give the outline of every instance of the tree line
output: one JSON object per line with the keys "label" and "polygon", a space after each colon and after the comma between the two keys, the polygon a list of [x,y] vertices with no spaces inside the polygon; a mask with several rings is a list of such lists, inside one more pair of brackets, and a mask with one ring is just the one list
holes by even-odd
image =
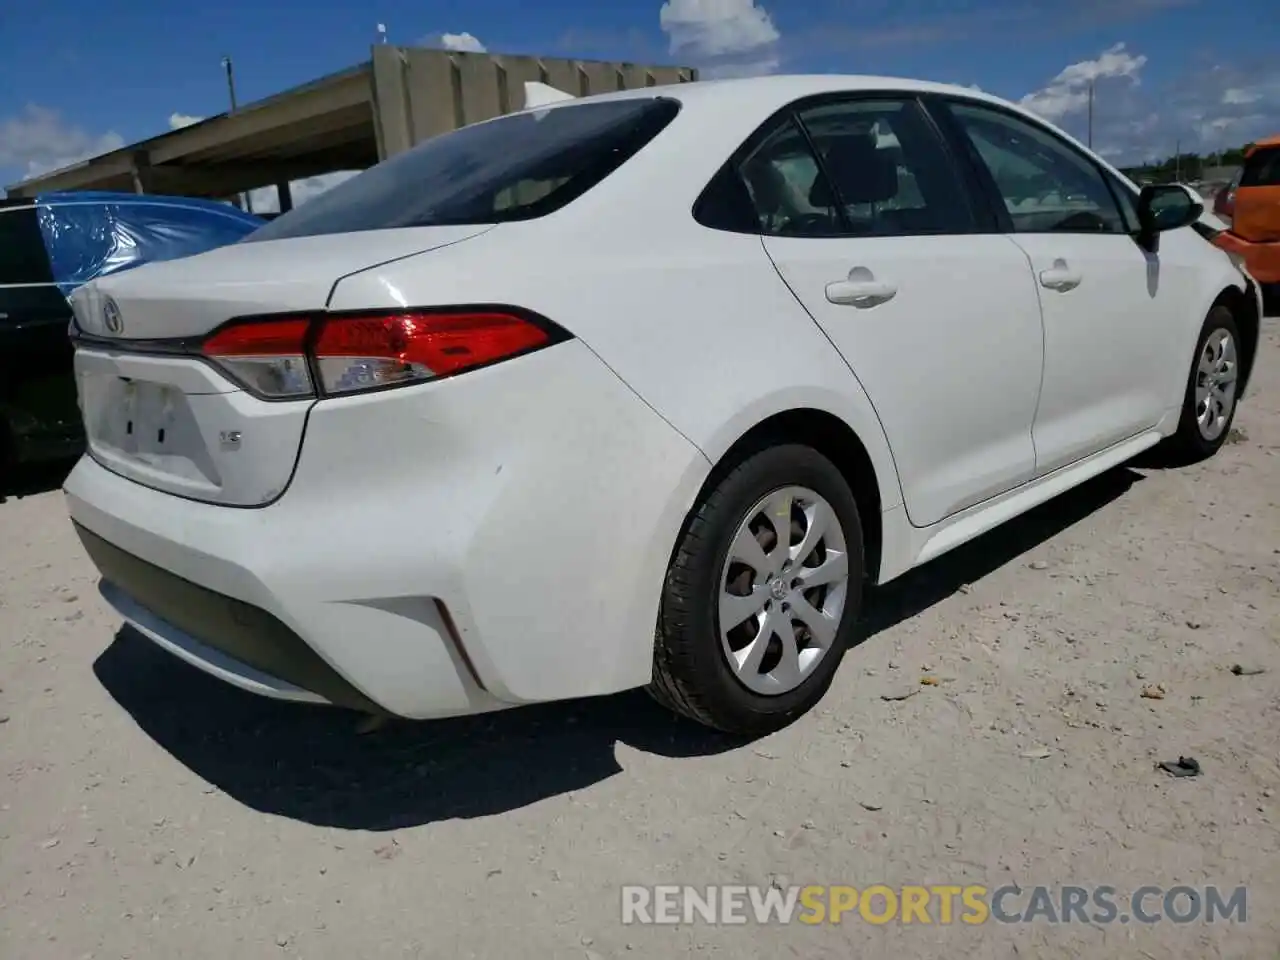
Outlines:
{"label": "tree line", "polygon": [[1217,167],[1238,167],[1243,164],[1245,154],[1252,144],[1202,155],[1194,152],[1182,152],[1161,160],[1141,165],[1122,168],[1122,172],[1132,179],[1156,182],[1170,182],[1178,178],[1184,181],[1200,179],[1205,170]]}

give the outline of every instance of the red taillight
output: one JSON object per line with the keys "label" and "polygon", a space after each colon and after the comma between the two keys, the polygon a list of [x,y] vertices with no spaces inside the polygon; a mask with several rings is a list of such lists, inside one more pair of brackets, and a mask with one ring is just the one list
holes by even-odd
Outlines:
{"label": "red taillight", "polygon": [[311,323],[308,318],[250,322],[226,326],[205,340],[202,348],[205,355],[211,357],[227,357],[296,354],[303,354]]}
{"label": "red taillight", "polygon": [[500,360],[547,344],[551,340],[546,330],[519,316],[503,313],[441,313],[428,312],[373,316],[334,317],[323,320],[313,351],[326,393],[341,393],[431,379]]}
{"label": "red taillight", "polygon": [[224,328],[205,341],[202,352],[252,389],[274,399],[313,395],[311,371],[313,365],[324,393],[334,395],[434,379],[509,358],[553,343],[559,331],[547,322],[536,322],[516,312],[479,310],[459,311],[428,310],[378,314],[343,315],[244,322]]}

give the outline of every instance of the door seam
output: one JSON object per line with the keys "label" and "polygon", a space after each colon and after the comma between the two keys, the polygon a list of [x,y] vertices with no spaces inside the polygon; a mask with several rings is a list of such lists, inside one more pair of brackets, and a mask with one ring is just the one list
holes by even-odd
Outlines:
{"label": "door seam", "polygon": [[886,446],[894,472],[894,479],[897,486],[905,514],[910,524],[910,512],[907,506],[900,473],[889,435],[873,399],[850,362],[836,345],[828,333],[782,274],[777,264],[769,253],[765,242],[765,238],[762,234],[759,238],[762,251],[766,259],[785,288],[808,317],[811,323],[850,372],[869,404],[885,439]]}
{"label": "door seam", "polygon": [[1029,431],[1033,452],[1034,463],[1033,468],[1033,477],[1038,475],[1039,463],[1039,455],[1035,435],[1035,427],[1039,416],[1047,367],[1047,330],[1045,320],[1045,310],[1040,285],[1037,280],[1034,264],[1030,255],[1011,235],[1002,232],[1001,236],[1014,246],[1022,255],[1028,266],[1028,276],[1034,291],[1039,312],[1041,336],[1041,365],[1037,396]]}

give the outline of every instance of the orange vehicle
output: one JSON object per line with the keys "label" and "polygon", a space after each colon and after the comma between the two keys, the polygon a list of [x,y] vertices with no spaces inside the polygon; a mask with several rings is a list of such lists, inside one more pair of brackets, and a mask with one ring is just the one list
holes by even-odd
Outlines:
{"label": "orange vehicle", "polygon": [[1248,270],[1260,284],[1271,287],[1274,296],[1276,285],[1280,285],[1280,134],[1257,142],[1247,152],[1235,194],[1232,227],[1216,236],[1215,243],[1222,248],[1243,257]]}

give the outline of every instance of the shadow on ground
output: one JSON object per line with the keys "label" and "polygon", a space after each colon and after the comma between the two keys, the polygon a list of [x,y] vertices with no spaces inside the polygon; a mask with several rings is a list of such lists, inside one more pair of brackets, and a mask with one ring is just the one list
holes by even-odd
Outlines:
{"label": "shadow on ground", "polygon": [[0,505],[11,499],[16,499],[57,490],[62,486],[75,464],[75,460],[69,460],[5,468],[0,467]]}
{"label": "shadow on ground", "polygon": [[[668,757],[705,756],[744,746],[744,742],[673,717],[639,691],[603,698],[532,707],[484,716],[420,723],[394,723],[366,736],[357,732],[358,716],[334,709],[280,703],[244,694],[180,662],[125,627],[93,666],[104,687],[154,740],[195,773],[253,809],[319,825],[380,831],[408,827],[451,818],[469,818],[501,813],[596,783],[622,771],[615,757],[616,743]],[[921,611],[993,571],[1123,495],[1141,476],[1130,469],[1112,471],[869,595],[864,633],[868,638]]]}

